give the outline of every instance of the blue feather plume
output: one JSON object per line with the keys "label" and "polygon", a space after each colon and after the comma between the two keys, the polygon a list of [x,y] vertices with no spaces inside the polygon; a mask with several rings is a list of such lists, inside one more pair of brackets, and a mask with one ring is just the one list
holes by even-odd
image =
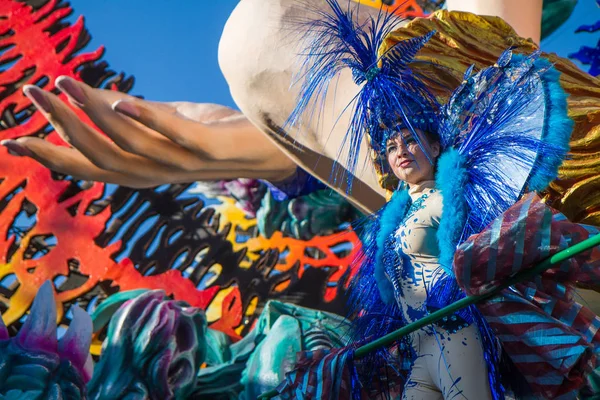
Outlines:
{"label": "blue feather plume", "polygon": [[[533,191],[540,191],[546,189],[550,182],[557,178],[558,170],[570,148],[569,143],[575,122],[568,115],[567,94],[561,87],[559,82],[560,74],[547,59],[540,58],[535,61],[535,68],[539,71],[543,71],[539,75],[544,88],[546,107],[545,111],[543,132],[541,138],[545,143],[553,143],[552,147],[545,146],[541,148],[531,174],[528,180],[528,188]],[[515,56],[516,60],[523,56]]]}
{"label": "blue feather plume", "polygon": [[438,161],[436,177],[436,185],[442,193],[442,214],[436,235],[440,251],[440,256],[439,260],[440,266],[449,276],[454,276],[452,267],[454,255],[457,245],[461,242],[461,238],[464,236],[462,228],[466,225],[468,210],[465,197],[462,192],[468,184],[469,175],[468,171],[463,163],[463,159],[457,150],[450,148],[441,155]]}
{"label": "blue feather plume", "polygon": [[[378,263],[377,256],[378,251],[377,238],[380,234],[381,211],[369,217],[367,224],[361,231],[362,250],[358,259],[352,262],[358,269],[349,286],[348,316],[352,321],[352,329],[348,341],[359,345],[376,339],[401,328],[404,324],[401,310],[393,297],[393,287],[386,277],[378,279],[375,272]],[[386,391],[387,382],[383,380],[378,382],[381,371],[389,368],[393,375],[400,377],[406,376],[411,364],[410,345],[404,337],[398,341],[396,353],[392,353],[389,348],[385,347],[370,353],[360,360],[361,382],[369,389],[372,382],[379,386],[380,390]],[[389,296],[386,301],[382,300],[385,295]]]}
{"label": "blue feather plume", "polygon": [[408,65],[435,32],[400,42],[381,55],[378,52],[386,37],[402,21],[392,14],[380,11],[377,17],[370,17],[364,25],[357,22],[357,9],[350,5],[343,9],[336,0],[324,0],[330,9],[326,12],[315,9],[315,18],[304,23],[308,38],[306,47],[302,54],[304,60],[297,81],[302,83],[297,104],[285,125],[298,127],[320,117],[329,86],[342,69],[350,68],[355,83],[362,87],[352,102],[345,107],[343,112],[350,112],[352,116],[336,161],[345,156],[348,171],[346,191],[351,192],[352,177],[356,170],[361,146],[366,133],[372,148],[376,151],[382,151],[388,138],[398,132],[400,128],[409,128],[420,145],[420,137],[413,131],[418,128],[430,131],[430,127],[436,128],[438,124],[437,113],[439,105],[422,80],[411,71]]}

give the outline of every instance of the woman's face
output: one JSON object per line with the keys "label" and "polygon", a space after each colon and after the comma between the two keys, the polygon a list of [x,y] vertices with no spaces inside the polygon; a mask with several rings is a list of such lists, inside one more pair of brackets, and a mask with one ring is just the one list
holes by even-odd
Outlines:
{"label": "woman's face", "polygon": [[[401,180],[409,184],[418,184],[425,181],[434,179],[435,167],[430,161],[408,129],[402,129],[398,135],[392,139],[388,140],[386,148],[387,161],[394,174]],[[423,143],[430,148],[430,155],[432,159],[436,159],[439,155],[440,151],[439,143]],[[421,133],[418,129],[417,132],[425,141],[427,137]]]}

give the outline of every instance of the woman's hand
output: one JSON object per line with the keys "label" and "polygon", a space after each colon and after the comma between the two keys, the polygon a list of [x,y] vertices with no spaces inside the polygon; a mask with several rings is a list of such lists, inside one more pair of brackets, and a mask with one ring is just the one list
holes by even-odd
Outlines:
{"label": "woman's hand", "polygon": [[55,95],[30,85],[24,87],[24,92],[54,127],[59,135],[73,147],[57,146],[43,139],[27,137],[2,142],[11,154],[32,157],[48,168],[80,179],[113,183],[136,188],[144,188],[170,183],[239,178],[284,179],[295,171],[296,166],[271,140],[254,126],[240,113],[227,107],[210,104],[178,103],[156,103],[143,100],[118,92],[93,88],[67,77],[58,77],[56,87],[66,94],[72,104],[82,109],[90,119],[106,136],[84,122],[64,103]]}

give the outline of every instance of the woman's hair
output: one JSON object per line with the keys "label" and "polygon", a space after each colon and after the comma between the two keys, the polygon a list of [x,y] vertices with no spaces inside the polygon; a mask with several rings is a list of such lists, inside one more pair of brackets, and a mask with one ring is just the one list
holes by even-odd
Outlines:
{"label": "woman's hair", "polygon": [[430,143],[436,143],[441,144],[440,138],[438,134],[431,131],[425,131],[423,132],[425,136]]}
{"label": "woman's hair", "polygon": [[[382,124],[380,126],[384,132],[379,141],[375,141],[371,140],[374,152],[372,154],[373,159],[379,177],[380,185],[388,191],[394,191],[398,186],[399,181],[388,165],[386,148],[388,140],[394,138],[400,133],[402,129],[415,130],[422,132],[425,139],[431,144],[438,143],[441,150],[441,141],[437,131],[439,127],[439,121],[436,110],[420,107],[415,107],[410,114],[410,128],[399,115],[390,125]],[[436,173],[437,164],[436,159],[434,162],[434,170]]]}

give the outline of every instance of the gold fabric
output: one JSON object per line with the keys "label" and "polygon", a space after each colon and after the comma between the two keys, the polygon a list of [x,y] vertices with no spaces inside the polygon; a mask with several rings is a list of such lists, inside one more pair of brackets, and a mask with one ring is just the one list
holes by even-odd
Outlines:
{"label": "gold fabric", "polygon": [[[433,91],[444,104],[452,91],[459,85],[466,69],[472,64],[478,69],[494,64],[500,54],[509,47],[514,46],[514,53],[530,53],[538,48],[532,41],[519,37],[512,28],[498,17],[485,17],[463,12],[438,11],[428,18],[418,18],[389,35],[380,51],[384,51],[399,41],[422,35],[434,29],[438,32],[419,53],[411,66],[413,70],[426,76]],[[570,61],[552,54],[543,53],[561,73],[561,85],[569,95],[568,102],[569,116],[576,122],[570,144],[571,148],[569,156],[560,169],[558,179],[553,182],[544,194],[552,206],[558,209],[573,221],[600,226],[600,80],[582,71]],[[391,190],[396,183],[390,175],[378,167],[382,186]],[[381,162],[375,162],[375,166],[381,166]]]}

